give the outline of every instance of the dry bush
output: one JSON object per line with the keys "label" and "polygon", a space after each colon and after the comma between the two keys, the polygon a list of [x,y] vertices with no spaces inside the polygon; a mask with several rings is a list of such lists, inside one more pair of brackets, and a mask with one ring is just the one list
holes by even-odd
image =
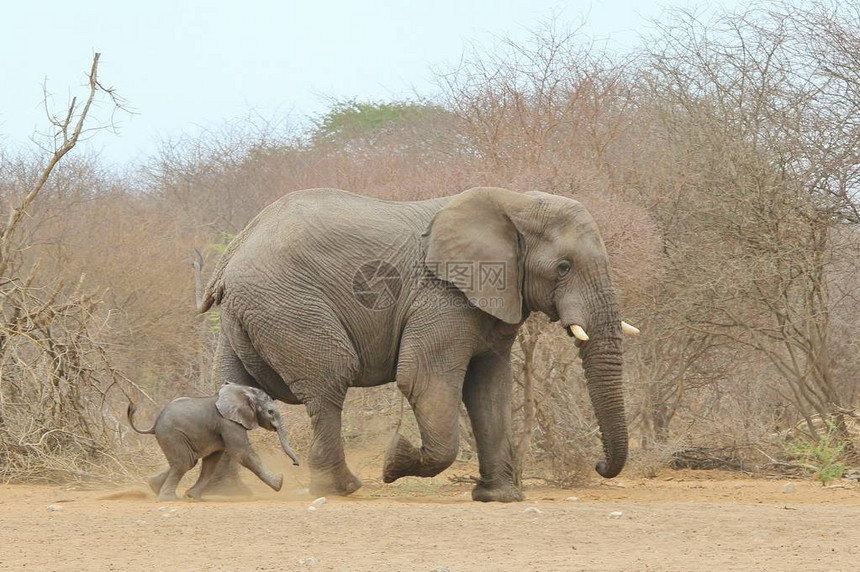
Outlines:
{"label": "dry bush", "polygon": [[121,442],[124,431],[118,413],[137,388],[112,365],[104,335],[106,316],[100,311],[101,297],[79,276],[67,286],[68,273],[63,271],[66,230],[63,207],[84,203],[94,197],[87,187],[99,179],[76,176],[92,173],[74,163],[56,167],[75,146],[85,130],[89,109],[98,96],[105,96],[118,108],[121,104],[112,89],[102,86],[97,77],[99,56],[95,55],[88,78],[88,97],[79,105],[74,98],[61,116],[47,115],[53,129],[49,137],[50,150],[33,158],[4,156],[0,169],[0,196],[9,216],[0,228],[0,477],[5,481],[59,481],[131,476],[133,461]]}
{"label": "dry bush", "polygon": [[830,314],[839,298],[832,285],[857,272],[857,235],[854,196],[858,191],[856,126],[860,102],[845,97],[845,81],[822,66],[814,48],[824,40],[808,28],[806,17],[756,9],[737,15],[725,15],[705,24],[687,13],[678,13],[652,48],[651,80],[662,95],[656,116],[670,142],[668,153],[684,157],[675,163],[678,194],[668,210],[656,213],[666,222],[672,262],[683,272],[673,279],[692,303],[684,319],[691,330],[730,339],[731,344],[766,359],[784,383],[774,391],[806,419],[815,414],[839,420],[850,380],[836,378],[829,353],[840,341],[834,337]]}
{"label": "dry bush", "polygon": [[544,316],[531,316],[522,328],[512,352],[512,359],[516,388],[514,400],[514,425],[517,463],[524,479],[538,478],[560,485],[568,486],[585,482],[591,477],[593,464],[602,454],[598,427],[594,417],[577,353],[570,339],[556,324],[551,324]]}
{"label": "dry bush", "polygon": [[2,318],[0,328],[0,481],[50,482],[128,479],[136,473],[138,451],[122,441],[127,432],[124,410],[128,400],[135,396],[140,400],[140,391],[112,365],[105,349],[103,316],[99,315],[100,300],[95,296],[82,293],[82,282],[70,291],[61,284],[49,289],[34,286],[33,281],[38,265],[23,283],[10,281],[0,286],[2,301]]}

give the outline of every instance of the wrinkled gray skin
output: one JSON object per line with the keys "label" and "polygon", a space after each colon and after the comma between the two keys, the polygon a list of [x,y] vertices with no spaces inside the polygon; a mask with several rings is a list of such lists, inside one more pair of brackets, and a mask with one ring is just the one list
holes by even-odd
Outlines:
{"label": "wrinkled gray skin", "polygon": [[131,402],[128,408],[128,420],[133,430],[143,434],[154,434],[169,463],[168,469],[150,478],[149,483],[160,501],[176,499],[176,488],[184,474],[196,464],[198,459],[204,459],[198,481],[185,493],[188,498],[199,499],[225,453],[232,459],[249,469],[274,490],[279,491],[282,485],[283,475],[275,475],[264,468],[259,458],[252,448],[246,432],[259,426],[278,433],[283,449],[296,465],[300,464],[288,443],[280,414],[274,401],[264,392],[254,388],[228,384],[222,387],[217,396],[202,398],[179,397],[164,407],[151,428],[143,430],[136,428],[133,419],[135,407]]}
{"label": "wrinkled gray skin", "polygon": [[[602,434],[605,456],[595,469],[607,479],[618,475],[626,460],[628,439],[621,388],[622,358],[620,319],[603,243],[590,213],[572,199],[537,192],[524,194],[493,188],[474,188],[451,197],[415,202],[381,201],[327,188],[293,192],[265,208],[229,245],[204,290],[197,265],[199,311],[220,304],[222,332],[215,364],[223,380],[260,387],[283,402],[305,405],[314,429],[309,457],[314,494],[351,494],[362,485],[346,466],[341,435],[341,410],[348,387],[374,386],[395,381],[413,408],[422,435],[420,449],[398,434],[387,453],[383,471],[385,483],[407,475],[434,476],[452,464],[458,452],[458,403],[465,402],[477,443],[481,477],[471,496],[478,501],[516,501],[524,498],[514,478],[512,463],[510,350],[519,327],[532,311],[542,312],[561,325],[581,324],[591,339],[579,344],[589,392]],[[354,277],[361,266],[376,259],[391,265],[403,281],[390,300],[375,303],[354,293]],[[478,283],[480,263],[503,263],[505,285]],[[472,266],[474,280],[457,275],[455,262]],[[386,280],[370,285],[380,291]]]}

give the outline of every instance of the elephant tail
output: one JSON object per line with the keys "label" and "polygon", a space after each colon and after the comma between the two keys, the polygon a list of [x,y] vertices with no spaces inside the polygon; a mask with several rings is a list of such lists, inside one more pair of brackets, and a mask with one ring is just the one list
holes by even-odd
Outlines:
{"label": "elephant tail", "polygon": [[198,313],[204,313],[208,311],[216,301],[209,284],[204,290],[202,278],[202,271],[204,260],[200,251],[195,248],[191,257],[192,266],[194,271],[195,285],[195,294],[197,309]]}
{"label": "elephant tail", "polygon": [[202,278],[203,257],[196,248],[192,257],[192,265],[194,269],[195,278],[197,313],[205,313],[214,305],[218,305],[223,298],[225,289],[224,282],[225,271],[229,262],[258,224],[261,219],[277,202],[266,208],[247,224],[245,228],[230,241],[214,268],[207,284],[204,289]]}
{"label": "elephant tail", "polygon": [[128,422],[133,430],[141,434],[154,434],[155,425],[145,430],[138,429],[135,425],[133,420],[133,416],[136,410],[136,408],[133,402],[129,402],[127,413]]}

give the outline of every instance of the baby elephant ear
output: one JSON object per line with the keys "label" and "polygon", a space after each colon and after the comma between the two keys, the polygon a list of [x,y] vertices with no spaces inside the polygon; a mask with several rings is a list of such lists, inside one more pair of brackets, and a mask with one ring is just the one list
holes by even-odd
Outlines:
{"label": "baby elephant ear", "polygon": [[258,426],[253,395],[249,389],[235,384],[226,384],[220,389],[216,403],[216,408],[223,417],[240,424],[248,430],[256,429]]}

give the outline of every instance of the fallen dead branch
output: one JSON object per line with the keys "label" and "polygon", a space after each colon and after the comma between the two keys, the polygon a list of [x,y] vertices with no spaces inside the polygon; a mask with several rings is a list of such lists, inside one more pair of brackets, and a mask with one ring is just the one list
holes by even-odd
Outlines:
{"label": "fallen dead branch", "polygon": [[740,453],[740,448],[733,446],[724,446],[708,447],[699,446],[695,447],[689,447],[673,452],[669,467],[676,469],[709,470],[723,470],[737,472],[748,472],[751,468],[749,463],[744,460]]}
{"label": "fallen dead branch", "polygon": [[96,317],[100,301],[96,296],[83,293],[82,280],[71,293],[65,291],[61,283],[49,289],[28,286],[35,280],[32,273],[21,285],[12,280],[0,287],[0,447],[0,481],[28,481],[51,482],[131,475],[130,456],[119,452],[126,430],[122,422],[122,408],[129,398],[147,394],[111,365],[99,336],[99,321]]}

